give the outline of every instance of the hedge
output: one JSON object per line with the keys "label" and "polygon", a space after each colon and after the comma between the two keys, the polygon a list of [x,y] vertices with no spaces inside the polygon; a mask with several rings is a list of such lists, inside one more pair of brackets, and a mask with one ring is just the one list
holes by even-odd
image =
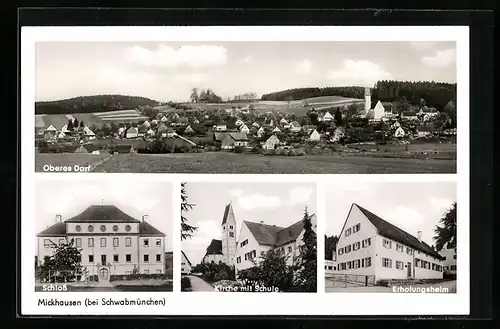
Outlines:
{"label": "hedge", "polygon": [[190,278],[184,276],[181,280],[181,291],[190,291],[192,287],[191,283]]}
{"label": "hedge", "polygon": [[164,274],[129,274],[127,275],[110,275],[110,281],[122,281],[141,280],[164,280],[171,279],[170,275]]}

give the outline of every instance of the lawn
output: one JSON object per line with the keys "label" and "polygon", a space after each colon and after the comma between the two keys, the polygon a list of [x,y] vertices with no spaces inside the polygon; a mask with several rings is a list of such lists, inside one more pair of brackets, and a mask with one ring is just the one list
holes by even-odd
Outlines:
{"label": "lawn", "polygon": [[219,152],[207,152],[205,153],[175,154],[114,154],[110,159],[95,167],[94,171],[114,173],[124,172],[141,173],[215,173],[292,174],[352,174],[361,173],[365,174],[372,173],[400,174],[405,173],[456,173],[456,160],[434,159],[413,159],[382,157],[367,155],[351,155],[338,153],[319,155],[297,156],[268,156]]}
{"label": "lawn", "polygon": [[74,153],[35,153],[35,172],[46,172],[42,169],[45,165],[60,166],[69,166],[73,167],[75,165],[83,166],[90,165],[95,165],[109,157],[110,155],[109,153],[105,153],[97,155],[96,154]]}

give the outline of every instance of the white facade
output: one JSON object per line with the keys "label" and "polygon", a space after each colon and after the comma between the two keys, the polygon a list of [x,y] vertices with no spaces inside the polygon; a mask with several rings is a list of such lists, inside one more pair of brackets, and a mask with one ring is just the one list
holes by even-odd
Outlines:
{"label": "white facade", "polygon": [[236,251],[236,223],[234,213],[231,204],[228,205],[226,221],[222,223],[222,236],[221,240],[222,242],[222,252],[224,256],[224,262],[229,265],[233,265]]}
{"label": "white facade", "polygon": [[371,93],[370,88],[366,87],[365,90],[365,110],[368,111],[371,109]]}
{"label": "white facade", "polygon": [[309,138],[310,141],[319,141],[321,136],[317,130],[314,130],[311,134]]}
{"label": "white facade", "polygon": [[380,101],[378,101],[375,106],[374,109],[374,120],[381,120],[385,113],[385,109],[383,105]]}
{"label": "white facade", "polygon": [[238,242],[236,250],[236,260],[235,264],[236,274],[241,270],[249,268],[255,265],[252,260],[259,261],[259,257],[261,256],[271,248],[271,246],[264,245],[260,245],[255,238],[245,223],[243,222],[238,238]]}
{"label": "white facade", "polygon": [[449,248],[446,246],[442,248],[442,250],[438,253],[445,258],[444,262],[443,263],[443,268],[445,273],[456,274],[456,270],[457,258],[456,248]]}
{"label": "white facade", "polygon": [[362,212],[357,205],[353,205],[342,230],[337,245],[337,273],[370,276],[374,276],[376,281],[384,279],[406,279],[410,278],[425,279],[443,278],[442,266],[443,261],[409,246],[405,245],[380,235],[378,230]]}
{"label": "white facade", "polygon": [[191,269],[192,269],[191,263],[184,253],[184,252],[181,251],[181,274],[185,274],[186,275],[191,273]]}
{"label": "white facade", "polygon": [[208,254],[206,255],[205,255],[202,261],[204,263],[220,263],[225,262],[225,258],[224,255],[220,254]]}

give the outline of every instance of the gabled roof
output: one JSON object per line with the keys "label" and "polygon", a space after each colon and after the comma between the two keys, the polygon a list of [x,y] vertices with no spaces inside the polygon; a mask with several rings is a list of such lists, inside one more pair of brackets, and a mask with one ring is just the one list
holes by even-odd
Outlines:
{"label": "gabled roof", "polygon": [[135,127],[129,127],[131,128],[127,129],[127,133],[136,132],[138,132],[138,129]]}
{"label": "gabled roof", "polygon": [[232,137],[235,141],[247,141],[248,139],[246,133],[240,132],[231,132],[227,134]]}
{"label": "gabled roof", "polygon": [[163,237],[166,235],[160,231],[147,222],[144,221],[139,224],[139,234],[142,236],[159,236]]}
{"label": "gabled roof", "polygon": [[189,264],[191,267],[192,264],[184,252],[181,250],[181,252],[182,254]]}
{"label": "gabled roof", "polygon": [[92,205],[86,209],[78,215],[66,220],[66,222],[96,222],[105,221],[139,223],[140,221],[130,216],[122,211],[114,205]]}
{"label": "gabled roof", "polygon": [[220,240],[212,239],[212,240],[209,246],[207,247],[205,256],[208,255],[214,254],[218,254],[222,255],[222,241]]}
{"label": "gabled roof", "polygon": [[384,220],[378,216],[358,205],[354,204],[365,216],[375,227],[380,235],[403,244],[411,247],[424,253],[439,259],[443,259],[439,254],[423,241],[419,241],[417,238],[394,225]]}
{"label": "gabled roof", "polygon": [[216,141],[221,141],[226,137],[228,133],[226,132],[214,132],[214,136]]}

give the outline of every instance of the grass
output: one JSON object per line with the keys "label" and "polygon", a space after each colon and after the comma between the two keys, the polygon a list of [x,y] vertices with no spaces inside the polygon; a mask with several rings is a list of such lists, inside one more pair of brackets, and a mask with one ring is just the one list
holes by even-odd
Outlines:
{"label": "grass", "polygon": [[102,161],[110,156],[109,154],[105,153],[97,155],[93,154],[63,153],[36,153],[35,156],[35,172],[44,172],[43,167],[44,165],[61,166],[69,166],[73,167],[75,165],[83,166],[88,165],[94,165]]}
{"label": "grass", "polygon": [[205,152],[207,153],[172,154],[115,154],[108,160],[96,167],[93,171],[116,173],[122,172],[141,173],[233,173],[274,174],[321,174],[388,173],[392,174],[413,173],[456,173],[456,160],[418,159],[387,158],[381,157],[338,154],[310,155],[306,157],[265,156],[246,154],[239,154],[220,152]]}
{"label": "grass", "polygon": [[[173,285],[170,283],[166,283],[161,285],[120,285],[109,287],[103,287],[93,286],[95,287],[87,286],[77,286],[67,285],[68,290],[64,292],[93,292],[110,291],[108,292],[115,291],[147,291],[151,292],[162,291],[166,291],[170,292],[173,291]],[[34,287],[36,292],[42,292],[42,286],[38,286]]]}
{"label": "grass", "polygon": [[326,102],[330,103],[331,102],[333,104],[338,102],[357,101],[364,102],[364,99],[350,98],[338,96],[320,96],[318,97],[313,97],[301,100],[303,101],[301,102],[314,103],[321,103]]}

